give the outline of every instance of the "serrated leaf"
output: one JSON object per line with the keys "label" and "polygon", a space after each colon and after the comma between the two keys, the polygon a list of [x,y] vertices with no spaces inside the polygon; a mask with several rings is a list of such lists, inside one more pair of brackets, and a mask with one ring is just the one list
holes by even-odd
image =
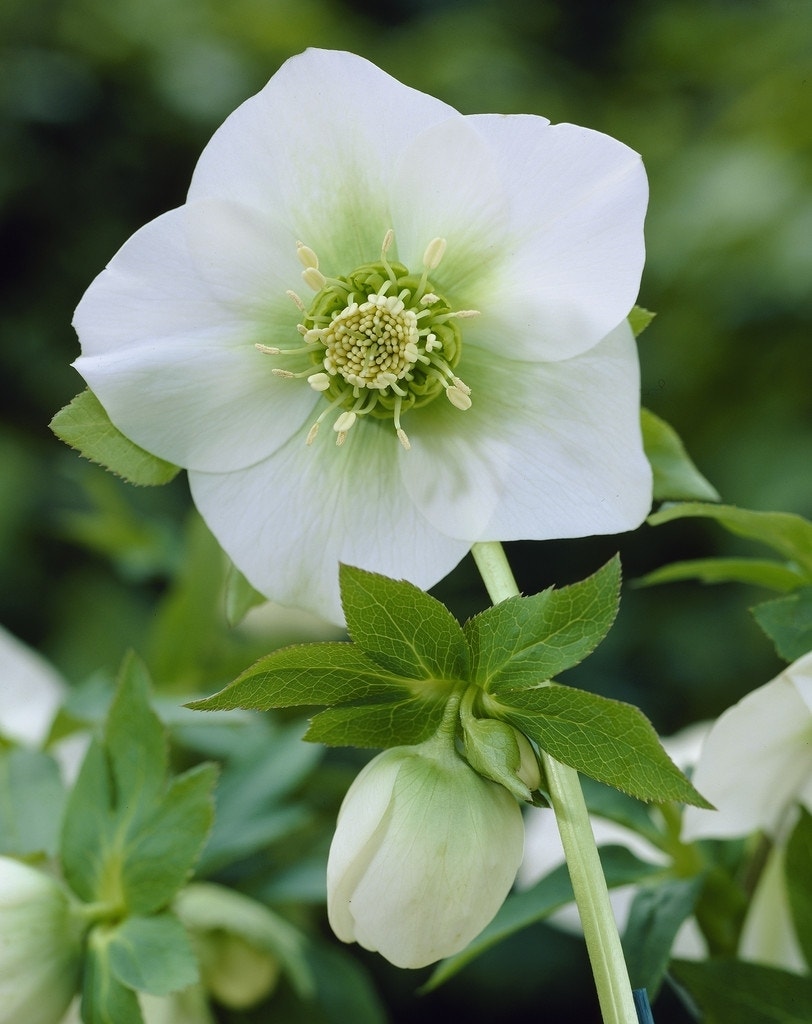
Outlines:
{"label": "serrated leaf", "polygon": [[567,587],[547,590],[534,596],[509,598],[469,620],[463,628],[473,656],[473,678],[484,690],[495,694],[536,686],[580,662],[592,652],[609,631],[617,612],[620,582],[620,561],[615,557],[589,578]]}
{"label": "serrated leaf", "polygon": [[368,658],[353,643],[327,642],[291,646],[271,653],[254,664],[220,692],[208,698],[191,702],[186,706],[198,710],[223,710],[239,708],[265,710],[273,708],[323,705],[382,697],[398,700],[411,694],[406,680],[395,674],[387,672]]}
{"label": "serrated leaf", "polygon": [[165,784],[168,764],[167,736],[161,722],[149,704],[149,679],[145,665],[131,653],[125,657],[119,674],[115,696],[108,712],[105,728],[105,746],[111,767],[115,807],[126,807],[130,828],[135,828],[143,818],[149,816]]}
{"label": "serrated leaf", "polygon": [[108,952],[111,972],[116,979],[128,988],[158,996],[164,996],[193,984],[199,980],[198,964],[185,930],[175,915],[165,913],[148,917],[131,916],[125,919],[112,933],[109,940]]}
{"label": "serrated leaf", "polygon": [[703,1014],[703,1024],[807,1024],[812,1018],[812,978],[806,977],[758,964],[725,959],[700,962],[679,960],[672,963],[671,972],[680,984],[684,985]]}
{"label": "serrated leaf", "polygon": [[410,695],[406,699],[381,704],[359,705],[332,707],[315,715],[305,736],[307,740],[333,746],[345,745],[366,748],[386,748],[398,745],[417,744],[428,738],[439,728],[446,702],[439,700],[431,702]]}
{"label": "serrated leaf", "polygon": [[398,581],[343,564],[339,569],[342,604],[351,638],[368,657],[388,671],[405,677],[417,679],[466,679],[469,667],[469,652],[461,627],[445,606],[407,581]]}
{"label": "serrated leaf", "polygon": [[767,512],[747,510],[728,505],[717,505],[694,502],[686,502],[668,506],[649,516],[648,522],[655,526],[678,519],[696,517],[713,519],[732,534],[757,541],[773,549],[798,566],[805,579],[812,581],[812,522],[798,515],[780,512]]}
{"label": "serrated leaf", "polygon": [[120,982],[111,970],[110,955],[110,945],[113,935],[112,929],[96,928],[90,932],[84,967],[81,1010],[83,1024],[144,1024],[143,1019],[135,992]]}
{"label": "serrated leaf", "polygon": [[633,333],[636,339],[649,326],[657,314],[646,309],[636,304],[630,312],[627,318]]}
{"label": "serrated leaf", "polygon": [[796,934],[808,968],[812,969],[812,876],[809,869],[812,864],[812,815],[801,805],[799,820],[788,841],[785,857],[785,873],[788,897]]}
{"label": "serrated leaf", "polygon": [[653,496],[656,501],[673,500],[688,500],[719,501],[720,497],[717,491],[698,470],[688,454],[677,432],[666,422],[647,409],[641,408],[641,422],[644,450],[653,470]]}
{"label": "serrated leaf", "polygon": [[50,428],[54,434],[89,460],[102,466],[136,485],[150,486],[167,484],[180,472],[180,468],[148,452],[130,440],[113,425],[102,405],[90,390],[86,390],[78,395],[51,419]]}
{"label": "serrated leaf", "polygon": [[107,852],[114,841],[115,826],[112,814],[113,799],[109,765],[101,742],[95,739],[88,748],[75,784],[68,798],[60,837],[60,857],[62,869],[67,883],[84,902],[94,902],[103,896],[106,885]]}
{"label": "serrated leaf", "polygon": [[694,788],[665,752],[654,729],[640,710],[631,705],[567,686],[551,684],[532,690],[505,691],[489,703],[491,713],[507,719],[555,759],[639,799],[660,802],[675,800],[706,808],[711,806]]}
{"label": "serrated leaf", "polygon": [[44,752],[19,748],[0,753],[0,854],[17,857],[27,857],[40,853],[53,855],[57,849],[60,822],[66,797],[58,766],[54,759]]}
{"label": "serrated leaf", "polygon": [[635,586],[645,586],[696,579],[709,584],[732,582],[761,586],[780,591],[792,591],[803,585],[807,577],[795,568],[781,561],[744,557],[727,558],[707,558],[683,561],[664,566],[634,581]]}
{"label": "serrated leaf", "polygon": [[761,628],[773,642],[780,657],[790,662],[795,660],[812,650],[812,587],[806,586],[789,595],[760,604],[750,610]]}
{"label": "serrated leaf", "polygon": [[643,885],[636,892],[632,903],[622,941],[625,958],[632,988],[645,988],[652,999],[656,996],[667,968],[676,935],[683,922],[692,914],[703,884],[702,875],[693,878],[665,879],[654,885]]}
{"label": "serrated leaf", "polygon": [[[509,896],[492,921],[463,951],[439,963],[421,992],[435,989],[484,952],[511,935],[547,917],[556,910],[573,901],[574,897],[566,865],[562,864],[529,889]],[[636,883],[663,870],[659,867],[638,859],[628,848],[620,846],[606,846],[598,850],[608,888]]]}
{"label": "serrated leaf", "polygon": [[164,907],[188,879],[208,837],[214,814],[212,793],[217,776],[217,766],[210,764],[197,765],[172,781],[151,818],[145,821],[137,831],[126,835],[122,841],[121,860],[121,884],[128,910],[133,914],[151,914]]}

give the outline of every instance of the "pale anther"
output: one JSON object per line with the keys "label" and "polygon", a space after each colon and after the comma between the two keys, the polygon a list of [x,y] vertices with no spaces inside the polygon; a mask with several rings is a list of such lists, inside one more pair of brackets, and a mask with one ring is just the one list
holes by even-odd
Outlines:
{"label": "pale anther", "polygon": [[306,308],[302,300],[296,293],[291,290],[287,290],[286,293],[287,297],[291,299],[300,311],[304,313],[306,312]]}
{"label": "pale anther", "polygon": [[273,368],[271,371],[272,374],[280,378],[287,379],[293,379],[297,376],[293,372],[283,369],[277,368]]}
{"label": "pale anther", "polygon": [[458,377],[454,376],[452,379],[452,383],[456,388],[464,393],[464,394],[469,395],[471,394],[471,389]]}
{"label": "pale anther", "polygon": [[408,451],[412,448],[408,437],[405,432],[402,428],[397,428],[397,436],[404,450]]}
{"label": "pale anther", "polygon": [[440,299],[437,295],[431,292],[429,292],[424,294],[420,300],[421,305],[426,306],[436,303]]}
{"label": "pale anther", "polygon": [[268,346],[260,343],[256,343],[255,348],[259,351],[265,354],[274,355],[278,355],[282,352],[279,348]]}
{"label": "pale anther", "polygon": [[385,257],[392,245],[394,238],[394,230],[390,228],[386,232],[382,243],[381,252],[382,259]]}
{"label": "pale anther", "polygon": [[338,416],[333,425],[333,429],[338,433],[346,433],[354,424],[357,418],[356,413],[350,411],[346,411]]}
{"label": "pale anther", "polygon": [[469,395],[452,385],[446,389],[446,395],[450,402],[458,409],[465,411],[471,407],[472,401]]}
{"label": "pale anther", "polygon": [[328,389],[330,385],[330,378],[327,373],[319,372],[308,376],[307,380],[311,387],[312,388],[317,391],[324,391]]}
{"label": "pale anther", "polygon": [[429,270],[433,270],[438,266],[442,259],[446,250],[447,242],[445,238],[436,237],[429,242],[423,256],[423,265]]}
{"label": "pale anther", "polygon": [[326,279],[322,273],[316,268],[311,266],[306,268],[302,273],[302,279],[313,291],[318,292],[325,287]]}
{"label": "pale anther", "polygon": [[297,242],[297,256],[299,260],[305,268],[312,268],[318,270],[319,264],[318,258],[315,252],[310,248],[301,242]]}

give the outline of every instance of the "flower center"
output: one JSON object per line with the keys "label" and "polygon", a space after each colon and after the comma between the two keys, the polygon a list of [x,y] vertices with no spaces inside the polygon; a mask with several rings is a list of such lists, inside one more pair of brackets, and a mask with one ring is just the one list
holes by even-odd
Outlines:
{"label": "flower center", "polygon": [[305,345],[288,350],[256,345],[262,353],[295,357],[310,365],[299,372],[276,367],[273,374],[288,379],[305,379],[314,390],[322,392],[329,403],[311,428],[306,443],[312,444],[321,422],[333,411],[339,411],[333,425],[339,447],[360,416],[390,420],[404,449],[411,446],[400,420],[406,411],[427,404],[443,393],[457,409],[465,410],[471,407],[470,389],[453,373],[461,354],[460,319],[477,315],[477,311],[455,310],[433,289],[428,275],[439,265],[446,247],[445,239],[432,239],[424,253],[422,274],[413,274],[404,266],[386,258],[394,237],[391,229],[385,236],[379,261],[361,266],[345,277],[325,278],[315,252],[299,242],[296,253],[304,267],[302,278],[317,293],[309,309],[295,293],[288,293],[304,315],[298,329]]}

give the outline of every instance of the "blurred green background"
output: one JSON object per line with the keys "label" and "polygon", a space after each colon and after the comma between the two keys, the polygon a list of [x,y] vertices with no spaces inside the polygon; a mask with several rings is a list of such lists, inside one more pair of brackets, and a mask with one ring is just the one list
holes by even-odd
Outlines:
{"label": "blurred green background", "polygon": [[[393,0],[372,5],[350,0],[7,0],[0,9],[0,233],[3,258],[0,352],[0,623],[49,657],[73,684],[113,671],[128,646],[141,651],[162,687],[213,689],[273,643],[320,632],[317,625],[287,615],[234,633],[222,619],[222,561],[193,517],[184,480],[154,492],[128,487],[63,447],[48,431],[48,421],[83,385],[69,364],[79,351],[69,320],[85,287],[134,229],[182,201],[195,161],[212,131],[239,102],[260,88],[285,58],[311,45],[354,50],[403,81],[448,101],[463,112],[533,112],[609,132],[642,153],[651,181],[647,266],[639,301],[659,315],[641,339],[643,402],[677,428],[698,465],[730,504],[812,514],[812,0],[540,0]],[[639,704],[664,734],[711,715],[775,674],[781,664],[747,609],[768,594],[749,587],[680,585],[657,589],[626,589],[619,624],[603,647],[568,681]],[[509,1020],[499,1005],[508,984],[516,1019],[527,1005],[558,1007],[546,1019],[589,1021],[589,1010],[572,1005],[570,974],[583,968],[577,943],[556,937],[542,958],[526,939],[492,956],[493,983],[478,969],[424,1001],[414,996],[415,979],[370,959],[398,1022],[463,1011],[470,1020]],[[618,538],[512,546],[521,586],[528,593],[585,576],[620,547],[628,579],[675,559],[751,550],[705,522],[680,522]],[[487,602],[468,562],[435,591],[463,618]]]}

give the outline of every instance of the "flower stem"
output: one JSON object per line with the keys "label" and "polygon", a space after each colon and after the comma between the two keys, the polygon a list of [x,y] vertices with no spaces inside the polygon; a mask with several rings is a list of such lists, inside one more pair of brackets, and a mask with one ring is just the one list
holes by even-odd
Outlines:
{"label": "flower stem", "polygon": [[[620,940],[582,791],[576,770],[555,760],[542,750],[541,757],[573,888],[595,981],[604,1024],[639,1024]],[[473,545],[472,554],[492,601],[496,603],[520,593],[500,542],[480,542]]]}

